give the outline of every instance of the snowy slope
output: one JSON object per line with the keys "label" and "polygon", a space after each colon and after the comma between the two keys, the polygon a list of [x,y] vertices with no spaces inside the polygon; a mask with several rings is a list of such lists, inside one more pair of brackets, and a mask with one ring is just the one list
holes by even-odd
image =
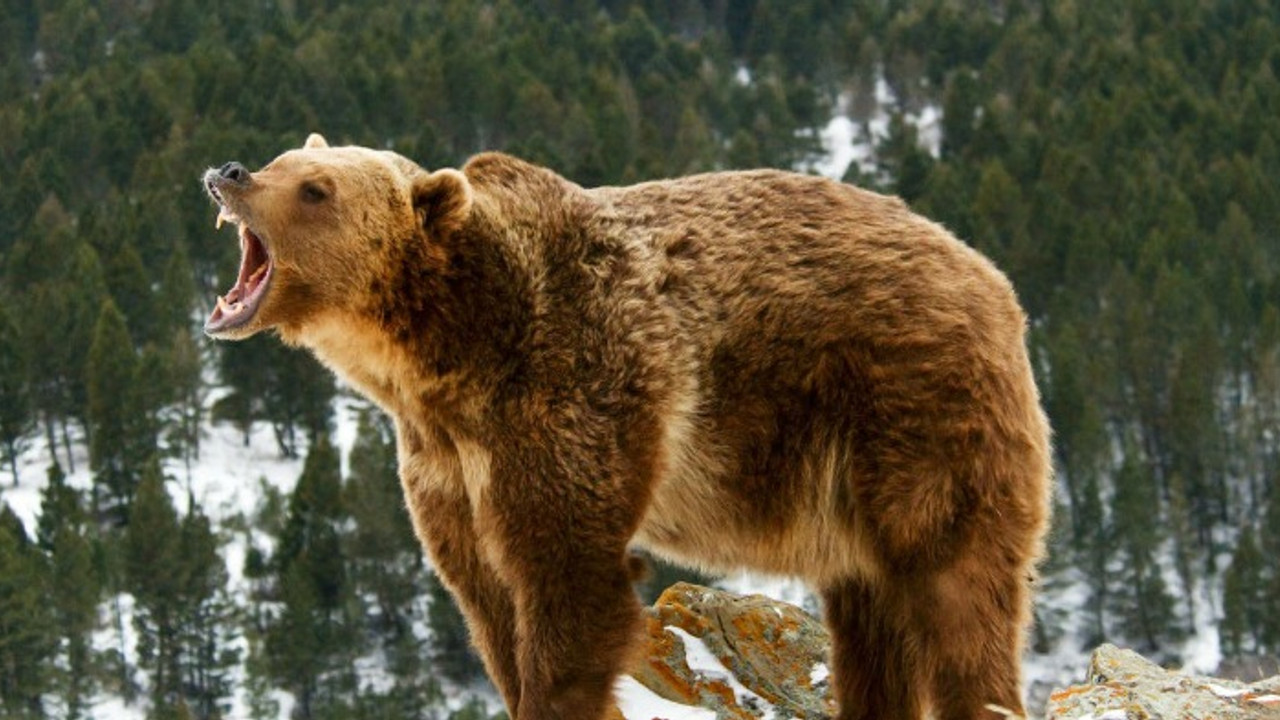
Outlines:
{"label": "snowy slope", "polygon": [[[179,512],[185,512],[189,492],[196,500],[217,531],[225,530],[225,522],[238,517],[252,517],[262,497],[264,485],[288,494],[302,471],[303,460],[281,459],[270,425],[259,423],[252,428],[247,446],[241,433],[228,425],[211,425],[204,428],[199,459],[188,472],[182,463],[171,459],[163,465],[167,488]],[[45,485],[50,456],[42,437],[20,458],[20,486],[4,488],[0,495],[22,521],[32,535],[40,510],[40,493]],[[133,598],[126,593],[102,603],[102,626],[92,641],[96,650],[121,649],[128,665],[136,668],[137,660],[132,618]],[[248,540],[242,533],[231,533],[222,551],[229,576],[229,590],[239,605],[248,605],[248,588],[243,575]],[[93,703],[92,716],[101,720],[141,720],[146,714],[145,706],[127,704],[116,696],[102,696]],[[342,446],[344,462],[355,436],[356,411],[360,403],[344,398],[337,402],[335,438]],[[92,485],[87,448],[81,442],[74,442],[72,459],[75,471],[67,474],[69,486],[86,492]],[[238,720],[249,717],[240,674],[234,677],[237,688],[227,720]],[[293,699],[285,692],[277,692],[282,719],[287,718]],[[66,457],[60,451],[58,460],[64,468],[68,466]],[[265,536],[254,539],[261,546],[266,546]]]}

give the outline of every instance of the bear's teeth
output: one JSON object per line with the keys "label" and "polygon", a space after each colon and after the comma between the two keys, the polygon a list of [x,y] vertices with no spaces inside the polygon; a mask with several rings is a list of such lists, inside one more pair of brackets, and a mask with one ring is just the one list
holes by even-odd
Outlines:
{"label": "bear's teeth", "polygon": [[237,220],[236,216],[228,211],[225,207],[220,207],[218,215],[216,219],[215,229],[220,229],[224,223],[228,221],[233,222]]}
{"label": "bear's teeth", "polygon": [[244,303],[240,300],[229,302],[222,296],[218,296],[217,301],[218,310],[224,315],[232,315],[239,314],[244,308]]}

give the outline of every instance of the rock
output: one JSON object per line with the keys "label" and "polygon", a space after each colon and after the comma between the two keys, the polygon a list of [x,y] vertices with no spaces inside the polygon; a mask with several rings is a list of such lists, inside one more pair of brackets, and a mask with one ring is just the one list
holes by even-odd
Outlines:
{"label": "rock", "polygon": [[[630,675],[643,687],[668,702],[713,711],[718,720],[752,720],[769,716],[777,718],[829,718],[836,713],[828,682],[827,653],[830,638],[823,624],[797,608],[762,596],[744,596],[680,582],[668,589],[645,615],[646,649]],[[653,720],[643,708],[628,708],[624,701],[622,711],[629,720]]]}
{"label": "rock", "polygon": [[[834,717],[836,709],[829,685],[827,662],[829,635],[821,623],[796,607],[761,596],[741,596],[724,591],[682,583],[670,587],[645,614],[645,649],[620,687],[620,713],[615,720],[742,720]],[[1163,669],[1135,653],[1105,644],[1093,653],[1086,683],[1054,691],[1044,715],[1049,720],[1280,720],[1280,676],[1249,684],[1223,679],[1191,676]]]}
{"label": "rock", "polygon": [[1046,712],[1046,720],[1143,720],[1147,719],[1186,720],[1280,720],[1280,676],[1250,684],[1212,678],[1191,676],[1165,670],[1135,653],[1109,645],[1103,645],[1094,651],[1090,664],[1087,683],[1055,691],[1051,694]]}

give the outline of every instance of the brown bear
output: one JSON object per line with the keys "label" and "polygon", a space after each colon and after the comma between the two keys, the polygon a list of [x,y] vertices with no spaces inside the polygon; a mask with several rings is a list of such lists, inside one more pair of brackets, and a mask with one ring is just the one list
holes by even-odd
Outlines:
{"label": "brown bear", "polygon": [[895,199],[816,177],[770,170],[714,173],[626,187],[583,188],[546,169],[497,152],[477,155],[462,168],[428,171],[392,152],[329,145],[313,134],[302,149],[286,152],[256,173],[232,162],[203,176],[220,218],[237,222],[243,254],[238,281],[206,321],[210,336],[235,339],[273,328],[286,342],[304,346],[396,419],[401,480],[417,533],[467,617],[475,643],[514,720],[596,720],[604,716],[638,630],[638,602],[628,579],[633,546],[713,572],[744,568],[803,577],[820,593],[833,640],[833,680],[842,719],[991,718],[988,703],[1021,713],[1020,655],[1050,501],[1050,438],[1025,347],[1025,317],[1006,278],[985,258]]}

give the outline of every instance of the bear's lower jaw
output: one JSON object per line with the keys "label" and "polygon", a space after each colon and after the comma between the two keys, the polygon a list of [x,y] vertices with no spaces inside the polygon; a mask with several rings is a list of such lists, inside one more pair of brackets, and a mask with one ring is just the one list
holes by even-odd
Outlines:
{"label": "bear's lower jaw", "polygon": [[215,306],[204,326],[205,333],[216,338],[248,337],[245,333],[233,331],[242,330],[255,317],[262,301],[268,290],[272,276],[273,264],[264,244],[252,231],[242,224],[241,228],[242,260],[236,284],[225,296],[219,296]]}
{"label": "bear's lower jaw", "polygon": [[243,284],[239,283],[225,296],[219,296],[215,306],[204,326],[205,333],[213,337],[220,337],[229,339],[248,336],[234,331],[241,330],[255,317],[270,280],[271,270],[270,263],[260,267],[253,277],[256,281],[251,290],[246,292]]}

